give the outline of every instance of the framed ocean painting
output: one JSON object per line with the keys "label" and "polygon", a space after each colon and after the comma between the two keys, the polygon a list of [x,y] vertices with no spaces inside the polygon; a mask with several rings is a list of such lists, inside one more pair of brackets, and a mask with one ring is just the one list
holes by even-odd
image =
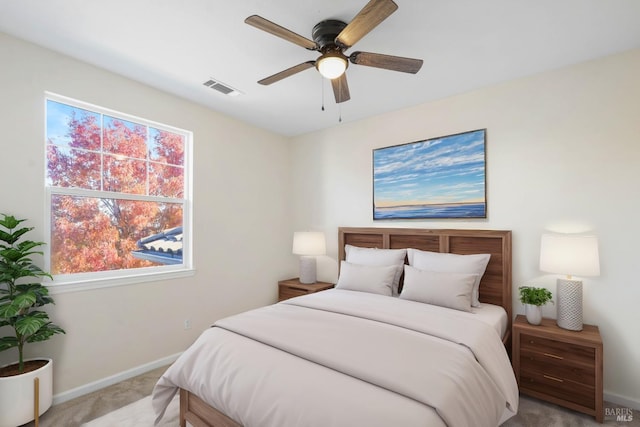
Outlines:
{"label": "framed ocean painting", "polygon": [[373,220],[449,218],[486,218],[486,129],[472,131],[373,150]]}

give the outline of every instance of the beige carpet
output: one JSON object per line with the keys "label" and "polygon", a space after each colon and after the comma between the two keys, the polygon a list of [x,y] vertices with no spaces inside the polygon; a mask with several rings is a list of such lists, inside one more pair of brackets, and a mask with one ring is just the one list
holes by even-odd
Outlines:
{"label": "beige carpet", "polygon": [[[591,417],[534,399],[521,397],[519,412],[516,416],[507,421],[502,427],[548,427],[552,426],[573,427],[602,426]],[[153,427],[154,417],[150,396],[145,398],[117,410],[111,412],[93,421],[83,424],[82,427]],[[179,410],[179,400],[176,396],[169,406],[159,427],[171,427],[178,426]],[[630,421],[616,421],[615,416],[606,416],[604,426],[615,426],[636,427],[640,426],[640,415],[637,411],[633,411]],[[614,410],[610,410],[611,415],[616,412]],[[614,408],[610,404],[608,408]]]}
{"label": "beige carpet", "polygon": [[617,407],[626,411],[632,409],[622,408],[609,402],[605,402],[605,415],[603,424],[597,423],[593,417],[577,412],[566,409],[559,406],[536,399],[521,395],[520,397],[518,414],[503,424],[502,427],[544,427],[551,426],[574,427],[616,426],[633,427],[640,427],[640,411],[633,411],[632,421],[616,421],[615,410]]}
{"label": "beige carpet", "polygon": [[[149,427],[154,425],[155,417],[151,402],[151,397],[148,396],[124,407],[111,412],[101,417],[87,423],[82,424],[81,427],[112,427],[116,426],[127,427]],[[167,408],[165,415],[160,423],[156,427],[174,427],[179,425],[179,397],[177,394]]]}

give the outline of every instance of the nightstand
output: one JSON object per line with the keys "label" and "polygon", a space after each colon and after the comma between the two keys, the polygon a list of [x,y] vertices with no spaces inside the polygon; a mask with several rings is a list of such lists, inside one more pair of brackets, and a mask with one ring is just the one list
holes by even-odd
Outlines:
{"label": "nightstand", "polygon": [[279,296],[278,301],[282,301],[290,298],[313,293],[328,289],[333,288],[334,284],[323,282],[318,282],[311,284],[302,284],[297,277],[292,279],[283,280],[278,282],[279,288]]}
{"label": "nightstand", "polygon": [[543,319],[541,325],[530,325],[523,315],[518,315],[513,324],[513,336],[512,363],[521,393],[591,415],[599,422],[603,423],[603,346],[598,326],[584,325],[582,331],[570,331],[557,327],[555,319]]}

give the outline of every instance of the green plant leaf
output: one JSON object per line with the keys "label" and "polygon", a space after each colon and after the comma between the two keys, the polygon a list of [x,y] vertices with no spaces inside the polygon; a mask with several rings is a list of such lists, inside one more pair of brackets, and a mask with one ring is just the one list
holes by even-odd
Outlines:
{"label": "green plant leaf", "polygon": [[16,305],[12,303],[7,303],[9,304],[4,304],[0,305],[0,318],[7,319],[13,318],[14,317],[18,315],[19,309]]}
{"label": "green plant leaf", "polygon": [[37,254],[41,255],[44,253],[40,251],[24,251],[14,247],[11,247],[0,250],[0,254],[6,259],[10,260],[12,262],[17,262],[22,261],[20,262],[29,263],[33,261],[27,257],[33,254]]}
{"label": "green plant leaf", "polygon": [[48,288],[39,283],[32,283],[28,284],[24,284],[16,285],[17,292],[24,293],[32,293],[36,296],[36,300],[33,306],[35,307],[39,307],[47,304],[54,303],[53,298],[49,296],[49,292]]}
{"label": "green plant leaf", "polygon": [[20,237],[33,229],[32,227],[30,228],[22,228],[18,230],[14,230],[10,229],[10,232],[1,231],[3,232],[0,235],[0,240],[4,241],[11,245],[20,239]]}
{"label": "green plant leaf", "polygon": [[[12,234],[5,232],[7,231],[1,230],[0,231],[0,241],[7,242],[7,243],[12,244],[13,242],[13,238]],[[8,246],[2,245],[0,245],[0,247],[6,248]]]}
{"label": "green plant leaf", "polygon": [[52,336],[56,334],[65,334],[64,330],[58,326],[51,323],[48,323],[42,327],[35,333],[27,338],[27,342],[31,343],[32,342],[36,342],[48,340]]}
{"label": "green plant leaf", "polygon": [[8,248],[1,251],[0,252],[0,256],[12,262],[16,262],[21,258],[25,255],[24,254],[18,250],[14,248]]}
{"label": "green plant leaf", "polygon": [[[4,263],[0,261],[0,274],[4,279],[0,281],[1,282],[8,282],[15,283],[18,279],[26,277],[47,277],[51,278],[50,274],[43,271],[43,270],[27,261],[26,263],[24,259],[19,262]],[[0,256],[2,256],[1,252]]]}
{"label": "green plant leaf", "polygon": [[31,251],[31,249],[41,246],[45,245],[45,242],[26,240],[19,242],[16,246],[19,250],[25,253],[32,254],[42,254],[42,252],[40,251]]}
{"label": "green plant leaf", "polygon": [[34,311],[17,320],[15,324],[15,328],[18,333],[23,336],[29,336],[34,334],[45,325],[50,322],[47,313]]}
{"label": "green plant leaf", "polygon": [[0,261],[0,284],[10,283],[14,280],[11,274],[8,273]]}
{"label": "green plant leaf", "polygon": [[25,221],[24,219],[22,220],[17,220],[14,216],[3,214],[2,213],[3,217],[4,218],[0,219],[0,224],[8,229],[13,229],[19,225],[20,223]]}
{"label": "green plant leaf", "polygon": [[6,314],[9,314],[9,308],[7,307],[11,307],[11,303],[9,302],[2,302],[4,303],[0,304],[0,318],[5,319],[13,316],[9,316]]}
{"label": "green plant leaf", "polygon": [[19,310],[31,307],[36,303],[37,297],[36,293],[32,291],[21,293],[16,296],[13,301],[12,304],[17,306]]}
{"label": "green plant leaf", "polygon": [[11,348],[16,347],[18,346],[19,342],[16,337],[6,336],[8,337],[1,337],[0,340],[0,352],[3,351],[7,350]]}

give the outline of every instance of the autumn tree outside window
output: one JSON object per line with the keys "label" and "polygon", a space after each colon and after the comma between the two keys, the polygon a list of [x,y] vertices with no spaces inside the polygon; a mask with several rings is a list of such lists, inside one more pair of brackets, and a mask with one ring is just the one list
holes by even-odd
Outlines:
{"label": "autumn tree outside window", "polygon": [[46,181],[49,215],[48,269],[54,276],[53,284],[108,283],[125,278],[125,282],[150,279],[157,274],[171,274],[191,270],[190,231],[190,162],[191,132],[182,130],[48,93],[46,101]]}

